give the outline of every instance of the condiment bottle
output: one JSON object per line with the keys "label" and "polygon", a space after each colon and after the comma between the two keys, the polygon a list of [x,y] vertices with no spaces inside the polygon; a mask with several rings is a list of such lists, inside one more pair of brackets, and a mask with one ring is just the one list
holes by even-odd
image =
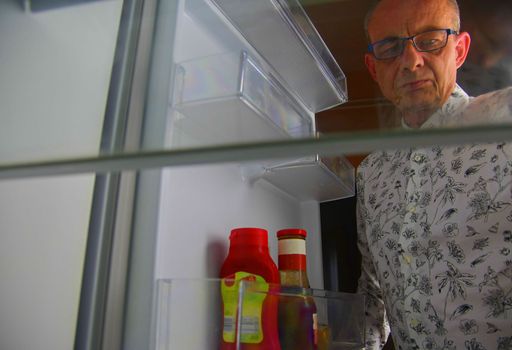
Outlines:
{"label": "condiment bottle", "polygon": [[278,316],[279,324],[279,334],[282,350],[293,350],[297,349],[306,350],[317,350],[317,310],[313,297],[310,295],[308,290],[310,286],[307,274],[306,261],[306,231],[302,229],[284,229],[277,232],[278,244],[278,262],[281,286],[281,294],[279,300]]}
{"label": "condiment bottle", "polygon": [[[220,274],[222,280],[221,284],[223,323],[221,345],[221,350],[238,349],[235,342],[240,341],[240,349],[249,350],[280,350],[277,323],[277,292],[279,288],[279,273],[276,266],[269,253],[268,244],[268,232],[260,228],[236,228],[231,231],[229,253],[222,266]],[[257,282],[258,291],[268,290],[268,293],[250,293],[244,296],[242,302],[243,307],[240,316],[239,294],[240,280]],[[239,330],[237,326],[238,317],[241,317]]]}

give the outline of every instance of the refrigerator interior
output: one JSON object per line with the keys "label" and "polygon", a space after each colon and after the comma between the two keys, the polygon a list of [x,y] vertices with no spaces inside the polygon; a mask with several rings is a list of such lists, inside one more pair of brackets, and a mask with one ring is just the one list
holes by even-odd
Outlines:
{"label": "refrigerator interior", "polygon": [[[316,60],[302,40],[279,15],[270,1],[254,2],[238,1],[183,0],[178,2],[170,83],[165,148],[178,148],[303,137],[313,137],[315,133],[314,113],[326,103],[337,104],[344,102],[344,82],[341,69],[333,80],[325,78],[321,61]],[[228,249],[230,229],[237,227],[260,227],[268,230],[271,256],[277,263],[277,246],[276,231],[283,228],[300,227],[307,230],[308,272],[312,288],[323,288],[323,277],[319,201],[353,195],[353,168],[340,157],[329,161],[313,155],[307,158],[165,168],[161,173],[154,273],[154,280],[217,278]],[[211,338],[211,330],[207,327],[191,327],[182,344],[172,344],[178,348],[190,348],[192,337],[199,345],[193,349],[204,349],[218,340]],[[270,26],[279,27],[274,37],[261,41],[261,23],[254,23],[262,15],[253,9],[253,5],[262,6],[269,16]],[[304,79],[316,79],[320,82],[310,85],[285,78],[294,74]],[[289,67],[296,54],[310,70]],[[324,91],[320,97],[309,94],[320,86]],[[201,310],[206,320],[209,310],[205,308]],[[274,65],[287,65],[283,70],[276,69]],[[283,45],[287,42],[292,51],[288,52]],[[315,39],[315,31],[310,27],[311,38]],[[282,45],[269,51],[272,45]],[[185,304],[190,304],[191,300],[183,299]],[[229,19],[224,15],[232,10]],[[242,30],[240,24],[235,19],[242,19]],[[332,81],[340,86],[334,89]]]}

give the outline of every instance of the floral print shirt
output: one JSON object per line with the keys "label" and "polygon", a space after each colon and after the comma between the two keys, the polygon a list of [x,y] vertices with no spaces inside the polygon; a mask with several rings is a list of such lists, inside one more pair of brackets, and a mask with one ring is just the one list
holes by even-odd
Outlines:
{"label": "floral print shirt", "polygon": [[[482,350],[512,349],[512,143],[490,143],[380,151],[371,154],[360,165],[357,172],[358,244],[362,254],[362,272],[359,282],[359,291],[367,296],[367,320],[366,341],[367,349],[378,349],[384,346],[391,328],[396,349]],[[422,128],[501,122],[512,122],[512,88],[502,90],[473,98],[457,86],[445,105],[423,124]]]}

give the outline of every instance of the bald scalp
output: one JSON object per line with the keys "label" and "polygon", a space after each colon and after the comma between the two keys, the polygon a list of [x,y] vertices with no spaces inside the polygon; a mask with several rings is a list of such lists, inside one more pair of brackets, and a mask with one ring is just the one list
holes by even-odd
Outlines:
{"label": "bald scalp", "polygon": [[[460,31],[460,12],[457,0],[421,0],[424,1],[437,1],[446,2],[448,6],[452,9],[453,15],[452,22],[453,20],[453,27],[452,29],[458,32]],[[374,0],[371,4],[369,10],[368,10],[364,20],[364,28],[366,36],[368,43],[371,43],[371,40],[368,29],[374,13],[380,4],[387,0]]]}

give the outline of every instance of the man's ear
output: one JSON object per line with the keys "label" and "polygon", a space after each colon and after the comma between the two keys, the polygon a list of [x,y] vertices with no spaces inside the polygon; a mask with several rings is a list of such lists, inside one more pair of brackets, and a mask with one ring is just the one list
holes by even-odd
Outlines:
{"label": "man's ear", "polygon": [[462,66],[462,65],[465,61],[468,54],[471,40],[469,33],[465,32],[461,32],[456,38],[456,55],[457,53],[456,62],[456,67],[458,68]]}
{"label": "man's ear", "polygon": [[376,75],[377,77],[375,66],[375,58],[372,54],[368,53],[365,53],[365,64],[370,74],[374,81],[376,81]]}

